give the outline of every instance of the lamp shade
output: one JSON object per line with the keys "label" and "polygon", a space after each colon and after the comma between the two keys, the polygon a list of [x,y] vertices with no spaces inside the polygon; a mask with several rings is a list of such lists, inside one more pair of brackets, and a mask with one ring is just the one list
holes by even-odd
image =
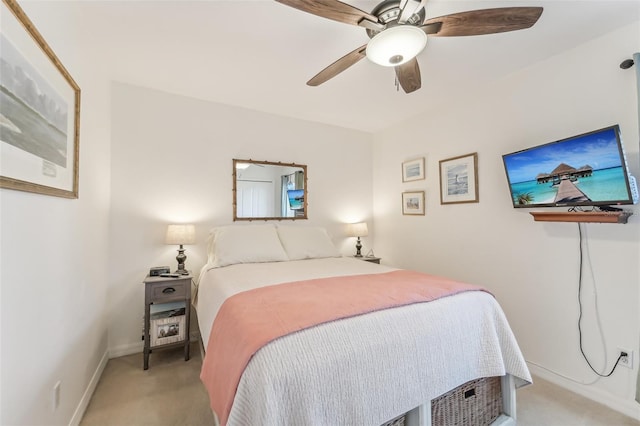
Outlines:
{"label": "lamp shade", "polygon": [[421,29],[412,25],[399,25],[387,29],[377,34],[371,39],[366,48],[366,55],[368,59],[377,64],[388,67],[401,65],[416,57],[425,48],[427,41],[427,34]]}
{"label": "lamp shade", "polygon": [[170,224],[167,228],[165,243],[168,244],[178,245],[189,244],[195,244],[195,226],[191,224]]}
{"label": "lamp shade", "polygon": [[368,231],[366,222],[360,222],[362,223],[357,223],[349,224],[347,230],[348,236],[353,237],[363,237],[368,235]]}

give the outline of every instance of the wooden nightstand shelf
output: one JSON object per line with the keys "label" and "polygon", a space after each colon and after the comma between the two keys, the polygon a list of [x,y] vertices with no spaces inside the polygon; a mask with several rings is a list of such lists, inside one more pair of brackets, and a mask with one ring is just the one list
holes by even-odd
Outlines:
{"label": "wooden nightstand shelf", "polygon": [[149,355],[153,349],[169,347],[184,346],[185,361],[189,360],[190,356],[189,349],[189,335],[192,275],[182,275],[178,278],[153,276],[147,275],[144,281],[145,291],[144,344],[144,369],[147,370],[149,366]]}
{"label": "wooden nightstand shelf", "polygon": [[363,257],[356,257],[356,259],[357,259],[373,263],[380,264],[381,258],[379,257],[369,257],[365,256]]}

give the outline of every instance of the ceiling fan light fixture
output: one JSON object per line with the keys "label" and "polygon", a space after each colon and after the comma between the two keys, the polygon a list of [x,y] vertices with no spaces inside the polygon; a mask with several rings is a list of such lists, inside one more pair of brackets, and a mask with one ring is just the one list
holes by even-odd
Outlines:
{"label": "ceiling fan light fixture", "polygon": [[366,55],[368,59],[377,64],[389,67],[401,65],[412,59],[420,53],[425,48],[427,41],[427,34],[421,29],[412,25],[399,25],[387,29],[377,34],[371,39],[366,48]]}

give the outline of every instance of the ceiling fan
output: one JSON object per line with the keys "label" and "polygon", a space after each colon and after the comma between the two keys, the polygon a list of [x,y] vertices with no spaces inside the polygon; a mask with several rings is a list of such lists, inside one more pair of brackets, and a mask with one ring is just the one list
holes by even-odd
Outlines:
{"label": "ceiling fan", "polygon": [[394,67],[397,81],[406,93],[414,92],[421,87],[421,76],[416,56],[425,48],[428,36],[465,36],[491,34],[525,29],[534,25],[542,14],[543,7],[511,7],[475,10],[451,14],[427,20],[424,7],[426,0],[385,0],[380,3],[369,13],[337,0],[275,0],[280,3],[325,18],[365,28],[370,41],[347,54],[321,71],[306,83],[311,86],[318,86],[339,74],[365,57],[380,65]]}

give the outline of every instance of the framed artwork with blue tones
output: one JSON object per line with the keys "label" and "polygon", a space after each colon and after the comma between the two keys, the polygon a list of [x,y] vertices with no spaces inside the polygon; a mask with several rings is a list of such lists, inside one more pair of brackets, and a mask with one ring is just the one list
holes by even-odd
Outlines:
{"label": "framed artwork with blue tones", "polygon": [[406,182],[425,179],[425,162],[424,157],[420,158],[404,162],[403,161],[402,168],[402,174],[403,182]]}
{"label": "framed artwork with blue tones", "polygon": [[440,198],[441,204],[472,203],[479,203],[478,178],[477,153],[473,153],[465,155],[446,159],[440,161]]}

